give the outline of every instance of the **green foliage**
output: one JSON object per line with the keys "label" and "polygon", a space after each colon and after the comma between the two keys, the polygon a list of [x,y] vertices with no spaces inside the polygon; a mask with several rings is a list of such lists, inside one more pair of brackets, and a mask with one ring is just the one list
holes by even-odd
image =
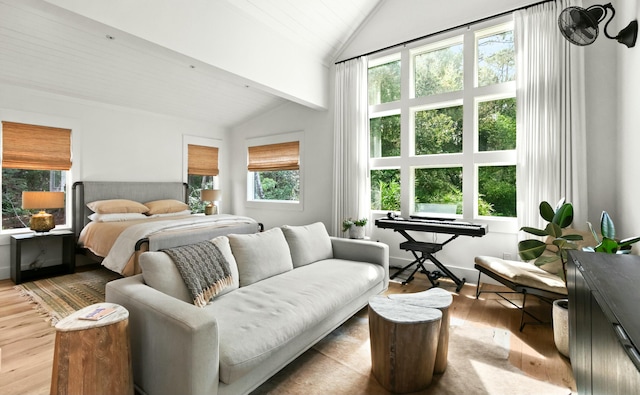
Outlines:
{"label": "green foliage", "polygon": [[[544,229],[539,229],[531,227],[522,227],[520,230],[533,235],[547,238],[546,242],[536,239],[524,240],[518,243],[518,250],[520,258],[525,261],[535,260],[535,264],[539,266],[559,260],[562,262],[562,272],[557,274],[566,279],[566,268],[567,250],[578,248],[574,241],[578,241],[583,239],[581,235],[577,234],[564,234],[564,229],[571,225],[573,218],[573,207],[571,203],[565,203],[564,198],[559,201],[554,209],[548,202],[544,201],[540,203],[539,210],[540,216],[548,223]],[[545,251],[551,252],[551,254],[543,255]]]}
{"label": "green foliage", "polygon": [[513,30],[492,35],[478,40],[478,86],[485,86],[515,80],[515,52],[514,47]]}
{"label": "green foliage", "polygon": [[201,190],[206,189],[213,189],[214,185],[213,176],[191,175],[191,173],[188,177],[188,202],[189,208],[192,213],[203,213],[207,202],[201,202]]}
{"label": "green foliage", "polygon": [[415,155],[421,155],[451,153],[457,153],[462,152],[462,128],[463,110],[462,106],[454,106],[439,109],[420,111],[415,113]]}
{"label": "green foliage", "polygon": [[595,239],[597,244],[595,248],[588,247],[584,250],[615,254],[626,254],[630,253],[632,244],[640,241],[640,237],[633,237],[624,239],[619,241],[615,238],[616,234],[614,222],[606,211],[603,211],[601,215],[601,230],[602,238],[601,240],[593,228],[592,224],[588,221],[587,224]]}
{"label": "green foliage", "polygon": [[344,232],[348,231],[351,227],[352,226],[359,226],[361,227],[366,225],[368,221],[367,218],[363,218],[355,220],[351,219],[353,218],[349,218],[345,220],[344,220],[342,224],[342,228],[343,232]]}
{"label": "green foliage", "polygon": [[[2,169],[2,229],[11,229],[24,228],[29,226],[29,220],[32,212],[21,208],[22,204],[22,191],[64,191],[65,187],[63,177],[61,171],[41,170],[7,169]],[[54,221],[56,225],[63,225],[66,221],[66,213],[64,208],[46,211],[54,216]]]}
{"label": "green foliage", "polygon": [[508,98],[478,103],[478,143],[480,151],[511,150],[516,148],[516,98]]}
{"label": "green foliage", "polygon": [[368,73],[368,99],[370,105],[385,103],[399,100],[400,98],[401,87],[400,82],[401,63],[400,60],[369,68]]}
{"label": "green foliage", "polygon": [[279,171],[266,171],[254,173],[254,199],[263,200],[297,201],[299,198],[300,185],[299,187],[299,171],[295,170],[281,170]]}
{"label": "green foliage", "polygon": [[416,56],[414,65],[415,75],[415,93],[416,97],[425,96],[454,91],[461,90],[463,86],[463,48],[462,43],[448,47],[423,53]]}
{"label": "green foliage", "polygon": [[[517,217],[516,204],[516,165],[508,166],[482,166],[478,168],[479,199],[479,215],[488,215],[508,217]],[[483,202],[491,202],[486,204],[490,206],[490,214],[483,214],[481,208],[485,203]]]}
{"label": "green foliage", "polygon": [[375,158],[400,156],[401,142],[400,143],[401,136],[400,115],[391,115],[393,116],[388,116],[370,119],[370,157]]}
{"label": "green foliage", "polygon": [[371,208],[375,210],[396,211],[400,211],[400,172],[396,169],[386,169],[382,170],[371,170]]}

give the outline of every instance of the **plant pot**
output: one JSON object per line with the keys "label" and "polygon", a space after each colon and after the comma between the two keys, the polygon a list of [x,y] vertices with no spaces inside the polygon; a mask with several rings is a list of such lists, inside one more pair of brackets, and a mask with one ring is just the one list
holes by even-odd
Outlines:
{"label": "plant pot", "polygon": [[365,237],[365,227],[361,226],[352,225],[349,229],[349,237],[352,239],[364,239]]}
{"label": "plant pot", "polygon": [[568,358],[569,358],[569,324],[568,303],[568,299],[558,299],[553,302],[552,313],[554,340],[556,347],[561,354]]}

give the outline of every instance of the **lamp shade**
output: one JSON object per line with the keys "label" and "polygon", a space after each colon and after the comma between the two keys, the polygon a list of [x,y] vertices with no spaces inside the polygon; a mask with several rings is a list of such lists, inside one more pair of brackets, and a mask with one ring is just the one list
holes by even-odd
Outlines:
{"label": "lamp shade", "polygon": [[65,193],[63,192],[30,191],[22,191],[22,209],[48,209],[65,208]]}
{"label": "lamp shade", "polygon": [[221,199],[221,191],[216,189],[204,189],[202,190],[201,191],[201,201],[210,202],[216,201],[220,201]]}

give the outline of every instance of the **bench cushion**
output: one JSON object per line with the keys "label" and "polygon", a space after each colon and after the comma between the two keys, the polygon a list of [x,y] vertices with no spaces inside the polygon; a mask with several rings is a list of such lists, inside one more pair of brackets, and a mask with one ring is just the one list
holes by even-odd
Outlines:
{"label": "bench cushion", "polygon": [[479,256],[475,258],[476,266],[493,273],[511,282],[527,287],[535,288],[559,294],[568,295],[565,283],[560,277],[539,268],[531,263],[507,260],[488,256]]}

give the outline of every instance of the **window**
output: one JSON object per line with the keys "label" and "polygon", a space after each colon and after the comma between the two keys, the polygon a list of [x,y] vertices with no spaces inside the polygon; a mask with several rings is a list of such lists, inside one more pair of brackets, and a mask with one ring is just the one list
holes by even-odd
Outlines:
{"label": "window", "polygon": [[189,196],[188,203],[190,208],[193,213],[202,213],[207,203],[202,201],[200,194],[202,189],[214,189],[219,172],[218,163],[218,147],[191,144],[187,144],[188,160],[188,168],[187,172],[188,176],[188,190]]}
{"label": "window", "polygon": [[300,141],[291,141],[273,144],[248,146],[248,167],[249,193],[248,200],[254,201],[300,202]]}
{"label": "window", "polygon": [[[369,88],[371,210],[398,211],[405,209],[411,214],[472,218],[483,217],[516,217],[515,149],[516,145],[515,54],[512,24],[504,18],[501,23],[496,20],[482,25],[451,32],[409,45],[398,51],[369,61]],[[402,98],[401,92],[407,92],[408,97]]]}
{"label": "window", "polygon": [[[22,191],[41,191],[66,192],[66,185],[71,167],[71,130],[51,127],[2,121],[2,230],[27,228],[32,211],[22,209]],[[56,226],[66,225],[67,219],[67,212],[66,208],[46,210],[53,215]]]}

